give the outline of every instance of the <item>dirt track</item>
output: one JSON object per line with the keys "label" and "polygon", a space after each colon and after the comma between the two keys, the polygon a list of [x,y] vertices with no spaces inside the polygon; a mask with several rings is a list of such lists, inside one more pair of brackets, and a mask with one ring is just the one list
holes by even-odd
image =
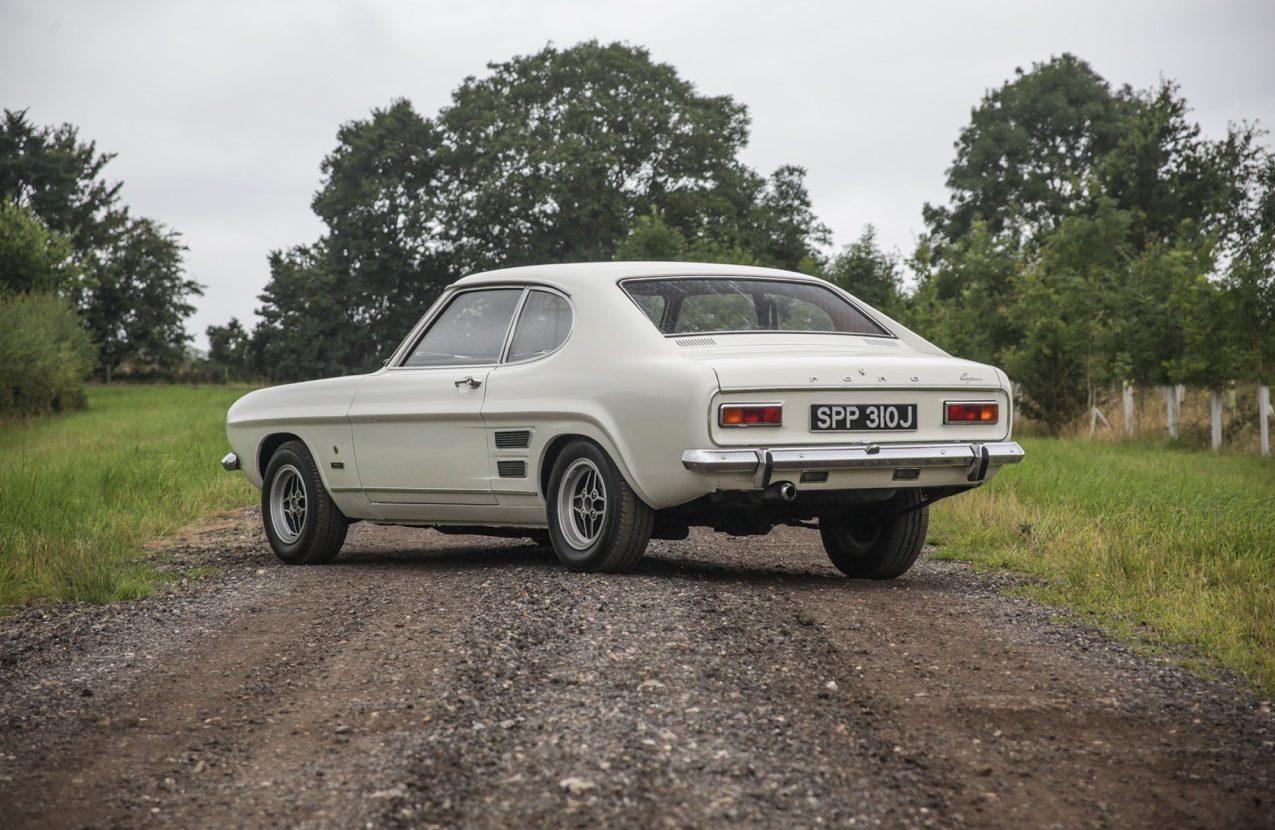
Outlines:
{"label": "dirt track", "polygon": [[57,608],[0,620],[0,826],[515,826],[552,825],[734,826],[1275,826],[1275,736],[1269,707],[1229,684],[1201,682],[1162,660],[1141,658],[1091,630],[1057,620],[1048,608],[1003,595],[1004,581],[946,563],[924,562],[902,580],[885,584],[847,581],[829,567],[813,531],[785,530],[759,540],[696,534],[687,542],[655,543],[637,574],[623,577],[568,574],[547,551],[524,544],[358,524],[340,560],[325,568],[289,568],[275,563],[252,512],[224,518],[167,545],[176,567],[219,566],[223,573],[144,601],[103,608]]}

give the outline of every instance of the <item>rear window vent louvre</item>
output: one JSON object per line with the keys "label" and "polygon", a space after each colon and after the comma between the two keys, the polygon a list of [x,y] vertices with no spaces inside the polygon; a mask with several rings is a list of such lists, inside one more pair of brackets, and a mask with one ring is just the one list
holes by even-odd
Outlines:
{"label": "rear window vent louvre", "polygon": [[501,449],[528,448],[530,439],[530,430],[517,430],[515,431],[499,431],[495,432],[495,446]]}
{"label": "rear window vent louvre", "polygon": [[526,462],[523,460],[498,460],[497,465],[499,476],[503,478],[526,478]]}
{"label": "rear window vent louvre", "polygon": [[681,347],[700,347],[716,345],[716,340],[711,337],[691,337],[687,338],[680,338],[675,341]]}

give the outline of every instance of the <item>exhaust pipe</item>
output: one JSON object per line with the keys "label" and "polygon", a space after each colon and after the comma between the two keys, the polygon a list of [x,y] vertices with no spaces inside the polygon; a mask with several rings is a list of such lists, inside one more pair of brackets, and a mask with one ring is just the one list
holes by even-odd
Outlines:
{"label": "exhaust pipe", "polygon": [[797,488],[792,482],[786,481],[773,483],[759,491],[754,491],[751,498],[758,502],[793,502],[797,496]]}

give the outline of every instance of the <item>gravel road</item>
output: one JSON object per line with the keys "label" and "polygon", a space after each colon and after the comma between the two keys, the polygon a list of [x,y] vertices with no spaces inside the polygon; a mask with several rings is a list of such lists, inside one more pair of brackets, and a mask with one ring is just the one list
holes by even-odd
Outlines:
{"label": "gravel road", "polygon": [[290,568],[277,563],[264,542],[255,510],[221,516],[166,542],[157,556],[172,572],[214,566],[219,572],[144,600],[105,607],[52,607],[0,618],[0,827],[224,826],[343,827],[709,826],[1275,827],[1275,737],[1270,706],[1234,682],[1200,680],[1163,659],[1141,656],[1047,607],[1006,595],[1010,580],[931,560],[891,584],[844,580],[828,563],[813,530],[784,530],[756,540],[697,533],[685,542],[656,542],[635,575],[570,575],[547,550],[518,542],[356,524],[340,560],[328,567]]}

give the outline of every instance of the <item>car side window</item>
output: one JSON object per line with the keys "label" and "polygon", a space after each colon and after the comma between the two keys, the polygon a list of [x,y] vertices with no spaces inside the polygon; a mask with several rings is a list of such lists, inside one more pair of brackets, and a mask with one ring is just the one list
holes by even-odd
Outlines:
{"label": "car side window", "polygon": [[522,290],[517,288],[467,291],[457,294],[431,325],[403,365],[409,367],[454,366],[493,364],[499,361],[500,353]]}
{"label": "car side window", "polygon": [[562,296],[544,291],[530,290],[516,327],[508,358],[511,362],[533,358],[554,351],[564,343],[571,330],[572,314],[568,301]]}

